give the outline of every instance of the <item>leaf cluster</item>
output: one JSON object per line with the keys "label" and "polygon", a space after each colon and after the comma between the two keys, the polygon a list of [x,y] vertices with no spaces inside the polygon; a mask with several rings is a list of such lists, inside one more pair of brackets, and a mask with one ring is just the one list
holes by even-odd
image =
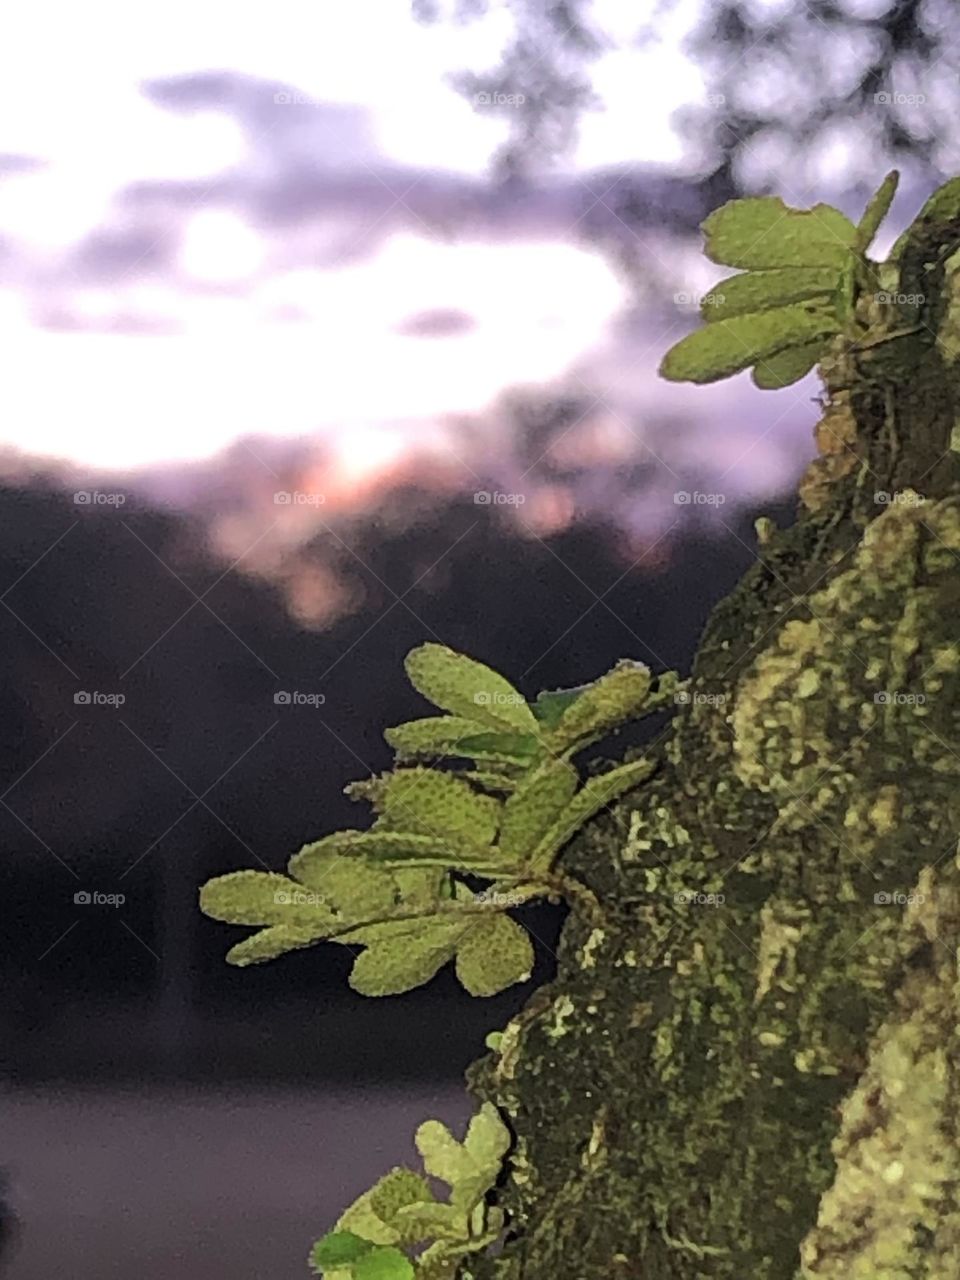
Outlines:
{"label": "leaf cluster", "polygon": [[835,207],[821,203],[806,211],[790,207],[777,197],[754,197],[730,201],[711,214],[702,225],[706,254],[712,261],[746,270],[717,283],[700,304],[705,326],[684,338],[668,351],[661,364],[661,375],[670,380],[709,383],[752,367],[754,383],[764,389],[784,387],[802,378],[819,360],[833,339],[853,324],[857,296],[867,289],[879,290],[876,265],[865,255],[897,191],[898,174],[895,170],[884,179],[857,226]]}
{"label": "leaf cluster", "polygon": [[[399,1167],[385,1175],[341,1216],[334,1229],[314,1244],[310,1265],[327,1280],[452,1280],[461,1258],[494,1242],[503,1230],[503,1211],[486,1203],[488,1193],[496,1182],[512,1138],[493,1105],[487,1102],[471,1120],[462,1144],[440,1121],[427,1121],[418,1129],[415,1140],[427,1176]],[[435,1197],[428,1177],[446,1184],[449,1193],[443,1198]]]}
{"label": "leaf cluster", "polygon": [[[227,959],[237,966],[260,962],[325,939],[363,947],[349,976],[352,988],[367,995],[399,994],[425,983],[447,962],[454,959],[458,979],[471,994],[486,997],[530,976],[534,955],[528,933],[508,914],[508,908],[558,889],[551,870],[559,852],[585,822],[652,772],[652,763],[640,759],[582,781],[571,757],[628,721],[664,705],[678,685],[672,672],[655,679],[644,664],[624,660],[596,681],[573,689],[544,692],[530,705],[507,680],[481,663],[439,644],[425,644],[407,655],[406,671],[415,688],[443,713],[389,728],[385,735],[397,758],[391,772],[349,785],[346,793],[371,805],[375,816],[370,829],[338,831],[304,847],[288,863],[289,876],[246,869],[212,879],[201,890],[201,908],[214,919],[261,928],[229,951]],[[481,894],[470,888],[475,880],[490,882]]]}

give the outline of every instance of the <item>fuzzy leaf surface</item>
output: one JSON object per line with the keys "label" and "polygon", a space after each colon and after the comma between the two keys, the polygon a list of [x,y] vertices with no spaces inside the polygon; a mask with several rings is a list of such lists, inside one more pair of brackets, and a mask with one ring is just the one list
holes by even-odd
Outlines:
{"label": "fuzzy leaf surface", "polygon": [[479,721],[458,716],[444,715],[427,717],[404,723],[384,730],[384,737],[400,759],[456,757],[465,753],[456,749],[461,739],[486,732],[487,726]]}
{"label": "fuzzy leaf surface", "polygon": [[200,891],[200,909],[212,918],[234,924],[261,925],[277,924],[317,930],[317,937],[328,927],[335,927],[336,919],[333,909],[315,893],[305,893],[303,885],[280,874],[244,870],[217,877],[207,882]]}
{"label": "fuzzy leaf surface", "polygon": [[831,267],[783,267],[762,271],[750,271],[724,279],[711,286],[701,303],[700,316],[708,323],[729,319],[733,316],[779,307],[819,296],[824,297],[831,295],[837,284],[838,271]]}
{"label": "fuzzy leaf surface", "polygon": [[731,200],[710,214],[701,225],[705,238],[705,253],[712,261],[732,266],[757,270],[793,267],[830,267],[839,270],[854,244],[856,229],[851,221],[838,210],[827,204],[818,204],[805,211],[787,206],[779,197],[765,196]]}
{"label": "fuzzy leaf surface", "polygon": [[499,846],[505,862],[512,865],[519,865],[533,848],[542,834],[563,810],[577,790],[580,779],[576,769],[567,762],[559,759],[550,759],[529,774],[503,805]]}
{"label": "fuzzy leaf surface", "polygon": [[469,920],[455,916],[450,920],[431,917],[421,921],[398,921],[369,926],[350,936],[349,940],[365,942],[366,948],[356,959],[349,978],[349,985],[361,994],[375,996],[400,994],[425,984],[454,956],[460,938],[469,924]]}
{"label": "fuzzy leaf surface", "polygon": [[480,794],[465,781],[455,775],[424,767],[398,769],[386,779],[380,805],[382,817],[377,822],[377,829],[418,833],[458,842],[464,840],[472,846],[488,846],[495,840],[498,826],[500,805],[495,799]]}
{"label": "fuzzy leaf surface", "polygon": [[660,367],[661,376],[669,380],[709,383],[737,373],[790,347],[805,346],[817,340],[824,340],[838,330],[839,324],[834,310],[821,303],[803,303],[735,316],[727,320],[706,325],[685,337],[666,353]]}
{"label": "fuzzy leaf surface", "polygon": [[440,644],[426,643],[408,654],[405,664],[408,676],[416,689],[435,705],[453,715],[478,721],[495,728],[504,728],[535,734],[538,730],[536,720],[522,695],[502,676],[483,664]]}
{"label": "fuzzy leaf surface", "polygon": [[467,931],[458,943],[456,955],[456,974],[463,987],[473,996],[486,997],[494,995],[516,983],[526,981],[530,978],[534,962],[533,946],[528,932],[508,915],[504,913],[482,918]]}
{"label": "fuzzy leaf surface", "polygon": [[623,659],[610,671],[588,686],[581,696],[570,705],[550,735],[550,745],[555,751],[565,751],[583,739],[594,738],[642,714],[648,701],[652,682],[650,670],[642,663]]}
{"label": "fuzzy leaf surface", "polygon": [[822,341],[818,340],[807,344],[790,348],[759,361],[754,367],[752,376],[756,386],[761,389],[778,389],[792,384],[802,378],[817,364],[823,353],[824,346]]}

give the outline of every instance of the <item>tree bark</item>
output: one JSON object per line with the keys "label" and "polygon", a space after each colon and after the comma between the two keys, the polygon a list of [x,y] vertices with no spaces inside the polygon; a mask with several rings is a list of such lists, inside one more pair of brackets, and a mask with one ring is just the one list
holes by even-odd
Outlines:
{"label": "tree bark", "polygon": [[960,227],[943,227],[937,263],[930,269],[924,331],[824,364],[829,400],[817,434],[823,454],[805,478],[798,521],[759,546],[757,563],[707,624],[692,675],[691,693],[656,749],[658,772],[566,850],[563,869],[590,887],[601,907],[593,917],[574,904],[563,933],[557,978],[509,1025],[498,1052],[476,1063],[467,1077],[473,1094],[498,1105],[516,1133],[516,1147],[499,1196],[511,1226],[500,1256],[468,1261],[460,1275],[476,1280],[951,1280],[960,1275],[960,1128],[958,776],[960,772],[960,573],[960,471],[949,445],[960,408],[953,279],[947,255],[960,243]]}

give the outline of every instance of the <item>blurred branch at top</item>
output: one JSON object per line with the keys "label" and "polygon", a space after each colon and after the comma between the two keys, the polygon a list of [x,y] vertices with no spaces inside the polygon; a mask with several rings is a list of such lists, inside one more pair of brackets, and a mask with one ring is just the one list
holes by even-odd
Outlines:
{"label": "blurred branch at top", "polygon": [[[776,173],[788,165],[792,182],[805,189],[822,183],[850,188],[870,180],[878,167],[900,166],[908,179],[928,182],[960,169],[960,145],[955,122],[960,108],[960,46],[950,37],[955,0],[774,0],[650,0],[640,11],[631,43],[638,47],[674,39],[682,27],[681,49],[695,60],[704,78],[704,99],[680,110],[676,123],[690,150],[686,167],[732,191],[763,191],[773,186]],[[583,113],[603,106],[591,87],[591,69],[597,58],[619,44],[605,29],[604,16],[614,12],[603,0],[411,0],[419,21],[467,23],[508,11],[513,26],[499,66],[483,74],[461,73],[454,83],[471,100],[484,93],[483,110],[497,110],[512,122],[511,136],[494,160],[497,174],[518,176],[565,157],[574,146]],[[637,117],[638,159],[642,158],[644,121]]]}

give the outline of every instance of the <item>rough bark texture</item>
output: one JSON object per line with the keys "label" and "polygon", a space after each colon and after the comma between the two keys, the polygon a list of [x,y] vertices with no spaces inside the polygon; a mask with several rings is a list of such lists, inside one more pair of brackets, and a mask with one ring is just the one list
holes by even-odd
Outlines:
{"label": "rough bark texture", "polygon": [[[960,864],[957,857],[960,696],[957,601],[960,594],[960,472],[949,444],[960,407],[950,266],[929,272],[927,330],[825,365],[830,400],[817,433],[823,455],[805,479],[799,521],[760,545],[757,564],[707,625],[693,674],[692,700],[679,709],[660,747],[658,773],[568,849],[563,866],[595,891],[602,913],[591,919],[575,906],[564,930],[558,975],[508,1027],[500,1049],[470,1070],[471,1091],[500,1105],[518,1140],[498,1201],[510,1214],[511,1232],[501,1253],[463,1266],[470,1280],[955,1280],[960,1274],[960,1044],[957,1033]],[[957,245],[957,228],[944,228],[943,245]],[[679,899],[724,894],[723,904]]]}

